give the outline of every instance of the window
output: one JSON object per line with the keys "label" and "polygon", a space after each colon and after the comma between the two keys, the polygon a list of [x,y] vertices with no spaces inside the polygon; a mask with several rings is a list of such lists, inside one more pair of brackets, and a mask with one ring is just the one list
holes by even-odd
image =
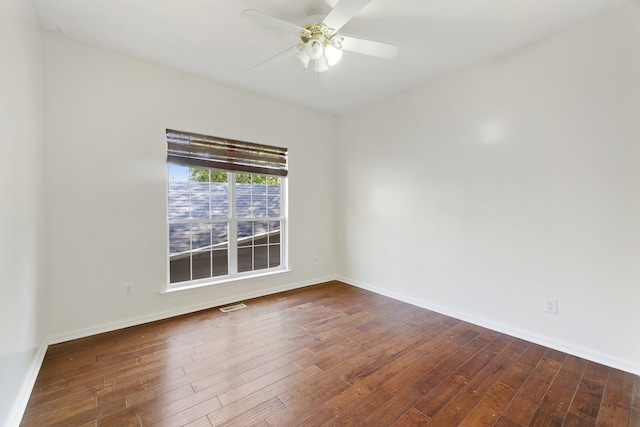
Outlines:
{"label": "window", "polygon": [[190,133],[167,130],[168,161],[169,287],[173,288],[254,275],[268,271],[284,270],[286,266],[285,209],[285,195],[287,168],[287,149],[227,140]]}

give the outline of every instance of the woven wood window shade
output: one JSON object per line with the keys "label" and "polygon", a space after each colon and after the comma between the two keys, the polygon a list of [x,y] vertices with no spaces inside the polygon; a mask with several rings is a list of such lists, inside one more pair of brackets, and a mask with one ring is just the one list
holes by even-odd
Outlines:
{"label": "woven wood window shade", "polygon": [[192,167],[207,168],[249,173],[271,175],[286,177],[288,173],[288,150],[285,148],[220,138],[204,135],[166,129],[167,143],[167,161],[175,164]]}

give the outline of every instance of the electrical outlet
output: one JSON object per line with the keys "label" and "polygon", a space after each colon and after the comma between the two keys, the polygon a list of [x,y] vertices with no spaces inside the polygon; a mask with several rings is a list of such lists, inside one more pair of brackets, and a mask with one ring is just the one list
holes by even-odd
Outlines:
{"label": "electrical outlet", "polygon": [[131,296],[134,295],[135,291],[135,288],[133,283],[125,283],[127,284],[123,284],[122,291],[122,296],[125,297]]}
{"label": "electrical outlet", "polygon": [[544,306],[545,312],[556,314],[558,314],[557,299],[553,298],[545,298],[544,301]]}

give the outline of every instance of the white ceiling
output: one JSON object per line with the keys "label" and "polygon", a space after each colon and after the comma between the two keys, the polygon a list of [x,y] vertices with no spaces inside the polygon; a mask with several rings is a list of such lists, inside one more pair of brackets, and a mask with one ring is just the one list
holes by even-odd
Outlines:
{"label": "white ceiling", "polygon": [[183,70],[227,84],[333,114],[339,114],[387,97],[476,62],[493,57],[549,36],[575,24],[640,0],[374,0],[340,30],[340,34],[394,44],[400,48],[397,57],[390,61],[347,52],[339,63],[328,72],[317,74],[301,67],[294,56],[265,72],[257,72],[252,67],[300,41],[297,36],[242,18],[239,13],[245,9],[256,9],[296,24],[307,25],[307,11],[320,8],[330,10],[339,0],[33,0],[42,27],[81,41]]}

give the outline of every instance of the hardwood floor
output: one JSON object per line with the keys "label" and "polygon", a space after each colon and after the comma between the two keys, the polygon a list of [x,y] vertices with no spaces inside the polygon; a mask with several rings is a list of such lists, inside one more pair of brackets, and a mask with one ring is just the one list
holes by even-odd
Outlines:
{"label": "hardwood floor", "polygon": [[23,419],[23,426],[354,426],[580,426],[640,426],[640,381],[639,377],[337,282],[333,282],[247,301],[248,308],[226,314],[214,309],[51,346],[48,350]]}

